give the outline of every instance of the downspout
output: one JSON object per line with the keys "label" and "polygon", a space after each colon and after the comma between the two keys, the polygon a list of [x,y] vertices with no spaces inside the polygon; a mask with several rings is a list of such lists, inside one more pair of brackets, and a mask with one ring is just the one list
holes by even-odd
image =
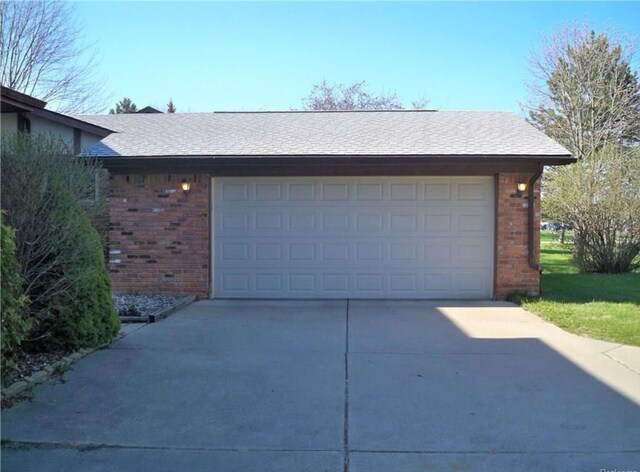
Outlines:
{"label": "downspout", "polygon": [[543,172],[544,167],[542,164],[538,164],[538,168],[529,181],[528,186],[528,198],[529,202],[528,207],[528,258],[529,266],[541,273],[543,271],[543,267],[539,262],[534,260],[535,249],[534,246],[534,233],[535,211],[535,193],[534,188],[535,182],[539,179]]}

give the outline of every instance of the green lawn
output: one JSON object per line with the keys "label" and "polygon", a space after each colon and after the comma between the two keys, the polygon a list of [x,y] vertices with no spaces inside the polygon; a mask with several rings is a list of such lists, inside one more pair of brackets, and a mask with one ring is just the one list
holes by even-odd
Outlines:
{"label": "green lawn", "polygon": [[610,275],[606,274],[580,274],[571,259],[571,244],[560,245],[552,232],[543,231],[541,239],[541,261],[544,267],[541,298],[522,300],[522,306],[570,332],[589,337],[632,345],[640,346],[640,273]]}

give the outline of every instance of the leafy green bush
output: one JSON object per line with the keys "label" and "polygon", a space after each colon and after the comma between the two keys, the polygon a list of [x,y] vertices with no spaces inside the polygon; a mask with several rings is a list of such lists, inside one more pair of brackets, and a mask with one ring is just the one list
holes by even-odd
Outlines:
{"label": "leafy green bush", "polygon": [[111,282],[103,259],[101,242],[97,232],[93,229],[87,216],[80,209],[73,209],[68,217],[70,226],[75,228],[74,237],[84,244],[91,243],[93,249],[84,253],[82,259],[62,268],[63,275],[74,282],[71,288],[52,297],[49,307],[49,317],[42,320],[34,336],[39,339],[37,348],[49,351],[62,350],[73,350],[86,347],[95,347],[110,341],[119,331],[120,323],[111,296]]}
{"label": "leafy green bush", "polygon": [[16,230],[16,255],[21,268],[25,293],[29,299],[27,310],[34,322],[28,337],[21,343],[24,349],[41,351],[95,346],[108,341],[117,333],[119,322],[111,297],[109,279],[105,264],[100,238],[92,227],[89,214],[94,206],[86,204],[95,198],[95,174],[101,169],[90,159],[72,157],[58,137],[19,135],[3,136],[1,170],[2,197],[8,223]]}
{"label": "leafy green bush", "polygon": [[570,223],[574,233],[574,260],[582,273],[619,273],[630,272],[637,268],[640,262],[640,151],[636,149],[626,151],[612,147],[606,147],[600,151],[590,154],[577,163],[564,167],[557,168],[548,173],[543,202],[547,212],[552,218]]}
{"label": "leafy green bush", "polygon": [[15,357],[21,343],[29,328],[29,323],[25,316],[25,308],[27,300],[22,291],[23,280],[20,276],[20,268],[15,253],[14,230],[2,222],[2,213],[0,213],[0,236],[1,242],[0,251],[1,281],[0,285],[1,315],[1,332],[0,336],[2,384],[9,378],[15,366]]}

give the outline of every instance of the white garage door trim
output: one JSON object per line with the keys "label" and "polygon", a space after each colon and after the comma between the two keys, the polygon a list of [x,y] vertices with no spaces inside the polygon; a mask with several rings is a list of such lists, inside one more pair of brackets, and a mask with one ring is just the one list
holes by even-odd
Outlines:
{"label": "white garage door trim", "polygon": [[493,296],[495,196],[493,177],[221,177],[212,179],[212,298],[330,298],[485,299]]}

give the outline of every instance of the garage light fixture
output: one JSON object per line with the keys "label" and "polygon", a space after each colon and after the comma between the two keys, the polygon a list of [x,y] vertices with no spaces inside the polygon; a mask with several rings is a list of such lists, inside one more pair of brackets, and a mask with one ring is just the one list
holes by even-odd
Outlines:
{"label": "garage light fixture", "polygon": [[511,193],[511,197],[518,198],[525,198],[525,193],[527,189],[527,184],[524,178],[521,177],[518,181],[516,187],[516,193],[512,194]]}
{"label": "garage light fixture", "polygon": [[184,179],[183,179],[181,183],[181,189],[185,195],[190,192],[191,186],[190,182],[189,182]]}

